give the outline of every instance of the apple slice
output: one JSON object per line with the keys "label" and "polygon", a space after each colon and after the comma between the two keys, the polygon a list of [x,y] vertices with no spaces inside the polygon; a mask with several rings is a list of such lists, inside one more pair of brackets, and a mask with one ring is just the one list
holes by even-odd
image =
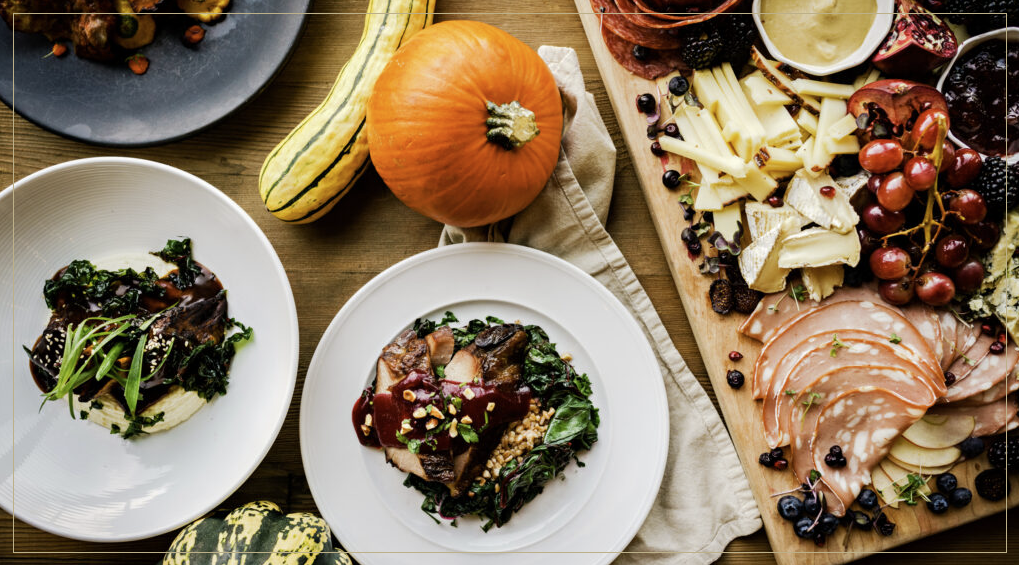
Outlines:
{"label": "apple slice", "polygon": [[923,448],[902,437],[898,437],[893,443],[889,453],[895,459],[917,469],[925,469],[953,464],[960,458],[961,452],[955,446],[937,449]]}
{"label": "apple slice", "polygon": [[921,419],[933,425],[941,425],[945,423],[949,416],[942,414],[927,414]]}
{"label": "apple slice", "polygon": [[898,460],[893,455],[888,455],[887,458],[890,462],[910,472],[926,476],[942,474],[950,470],[954,465],[954,463],[949,465],[934,467],[928,467],[920,468]]}
{"label": "apple slice", "polygon": [[[903,486],[908,484],[908,475],[912,474],[920,476],[925,479],[925,485],[919,489],[920,494],[928,495],[932,492],[927,484],[931,475],[917,473],[907,469],[897,464],[889,458],[885,458],[879,465],[881,469],[890,479],[894,485]],[[891,492],[896,492],[894,488]]]}
{"label": "apple slice", "polygon": [[943,422],[939,424],[928,421],[926,416],[916,422],[902,433],[902,437],[920,447],[931,449],[942,449],[952,447],[971,436],[975,426],[975,420],[973,416],[954,415],[956,416],[946,416]]}
{"label": "apple slice", "polygon": [[885,503],[897,509],[899,504],[897,495],[893,483],[886,473],[879,467],[875,467],[871,472],[871,482],[874,489]]}

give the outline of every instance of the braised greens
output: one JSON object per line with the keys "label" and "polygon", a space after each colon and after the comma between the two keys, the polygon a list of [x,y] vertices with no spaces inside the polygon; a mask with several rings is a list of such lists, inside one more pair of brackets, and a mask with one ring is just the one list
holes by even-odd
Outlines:
{"label": "braised greens", "polygon": [[[438,521],[437,516],[456,522],[457,517],[474,514],[486,520],[482,528],[486,532],[493,526],[501,526],[510,520],[513,514],[543,491],[546,484],[561,473],[572,459],[583,466],[577,456],[578,452],[590,449],[598,438],[599,414],[590,399],[592,392],[590,379],[584,374],[578,374],[569,362],[563,359],[545,332],[537,325],[524,326],[528,339],[522,381],[541,404],[541,409],[555,408],[555,413],[549,423],[542,442],[525,454],[519,463],[515,458],[500,469],[498,475],[484,482],[472,482],[467,492],[454,498],[445,484],[427,481],[413,474],[409,474],[403,485],[420,490],[425,496],[421,509]],[[503,320],[490,316],[483,320],[474,319],[461,327],[452,327],[456,351],[469,345],[481,331],[493,324],[502,324]],[[416,319],[413,328],[421,338],[442,326],[459,322],[450,311],[439,321]]]}

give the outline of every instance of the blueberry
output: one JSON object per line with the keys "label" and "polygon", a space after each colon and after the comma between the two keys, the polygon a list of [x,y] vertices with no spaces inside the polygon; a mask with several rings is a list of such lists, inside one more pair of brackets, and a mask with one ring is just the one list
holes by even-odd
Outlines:
{"label": "blueberry", "polygon": [[839,468],[847,466],[847,461],[843,455],[831,452],[824,456],[824,461],[827,466],[834,468]]}
{"label": "blueberry", "polygon": [[930,511],[936,514],[941,514],[947,511],[949,507],[948,499],[942,493],[934,493],[928,499],[927,506]]}
{"label": "blueberry", "polygon": [[[738,389],[742,387],[745,382],[745,377],[743,373],[737,370],[729,370],[727,373],[727,384],[734,389]],[[768,454],[775,460],[774,451]],[[779,457],[781,457],[780,453]]]}
{"label": "blueberry", "polygon": [[797,536],[804,539],[810,539],[814,536],[812,530],[810,529],[813,523],[813,520],[809,518],[801,518],[794,524],[794,531]]}
{"label": "blueberry", "polygon": [[787,495],[779,499],[778,504],[778,510],[780,515],[785,519],[791,521],[795,521],[800,518],[803,512],[803,502],[795,496]]}
{"label": "blueberry", "polygon": [[967,488],[962,487],[954,489],[949,496],[949,500],[952,505],[958,508],[966,507],[972,501],[972,492]]}
{"label": "blueberry", "polygon": [[964,458],[969,459],[977,457],[982,453],[985,447],[983,439],[972,437],[963,441],[957,446]]}
{"label": "blueberry", "polygon": [[856,526],[864,528],[870,528],[872,524],[871,517],[867,513],[859,511],[850,511],[853,520]]}
{"label": "blueberry", "polygon": [[683,139],[675,123],[670,123],[665,125],[663,129],[663,132],[666,136]]}
{"label": "blueberry", "polygon": [[759,463],[764,466],[768,467],[772,467],[774,464],[774,459],[769,452],[765,452],[759,455]]}
{"label": "blueberry", "polygon": [[834,533],[839,525],[839,521],[837,517],[830,513],[824,513],[818,522],[817,528],[821,534],[830,535]]}
{"label": "blueberry", "polygon": [[805,515],[812,518],[817,516],[822,510],[823,502],[820,495],[816,496],[811,493],[804,498],[804,509]]}
{"label": "blueberry", "polygon": [[773,448],[770,453],[775,460],[784,458],[784,453],[782,449],[783,448]]}
{"label": "blueberry", "polygon": [[662,181],[666,188],[675,188],[679,186],[682,180],[682,177],[678,171],[670,169],[663,174]]}
{"label": "blueberry", "polygon": [[876,492],[870,489],[863,489],[857,497],[857,501],[862,508],[869,510],[878,506],[878,498]]}
{"label": "blueberry", "polygon": [[687,79],[681,76],[675,76],[668,82],[668,88],[670,93],[676,96],[684,96],[689,89],[689,83]]}
{"label": "blueberry", "polygon": [[945,495],[949,494],[957,488],[958,484],[957,478],[952,473],[945,473],[938,476],[936,480],[936,485],[938,490]]}
{"label": "blueberry", "polygon": [[634,45],[632,49],[632,53],[635,59],[639,61],[645,61],[650,55],[649,49],[643,46],[638,45]]}
{"label": "blueberry", "polygon": [[842,448],[838,445],[834,445],[830,448],[829,453],[834,455],[837,457],[839,457],[843,455]]}
{"label": "blueberry", "polygon": [[639,111],[646,114],[654,114],[657,109],[657,101],[655,97],[649,93],[645,93],[637,96],[636,104]]}

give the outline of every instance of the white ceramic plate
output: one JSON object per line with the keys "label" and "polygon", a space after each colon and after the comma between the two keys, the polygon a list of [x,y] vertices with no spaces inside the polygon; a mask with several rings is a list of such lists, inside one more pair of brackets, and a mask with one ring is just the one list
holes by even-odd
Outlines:
{"label": "white ceramic plate", "polygon": [[[220,191],[198,178],[163,164],[127,158],[97,158],[68,162],[33,174],[0,194],[0,225],[14,227],[0,234],[0,298],[5,312],[13,312],[13,324],[0,327],[0,338],[8,345],[0,356],[2,389],[13,392],[13,402],[0,402],[0,506],[33,526],[65,537],[93,541],[127,541],[169,532],[209,511],[239,487],[263,459],[283,423],[292,396],[297,370],[298,334],[295,305],[287,277],[270,243],[246,213]],[[125,440],[92,423],[70,419],[66,403],[49,403],[40,410],[40,393],[31,376],[21,344],[32,346],[50,316],[42,296],[42,283],[70,261],[79,258],[101,261],[162,248],[167,239],[182,236],[193,238],[195,259],[215,271],[229,293],[229,314],[254,329],[254,340],[238,349],[231,371],[228,394],[212,401],[179,427],[135,440]]]}
{"label": "white ceramic plate", "polygon": [[[602,285],[575,267],[551,255],[514,245],[477,243],[455,245],[424,252],[387,269],[355,294],[335,317],[319,343],[308,372],[302,396],[300,434],[304,466],[316,504],[344,547],[365,565],[406,563],[411,552],[415,563],[469,564],[478,560],[476,555],[448,552],[508,552],[484,557],[486,563],[519,563],[524,551],[528,563],[608,563],[627,545],[645,519],[660,486],[667,454],[668,410],[661,373],[651,348],[633,317]],[[382,348],[418,317],[440,318],[447,309],[453,311],[462,322],[488,315],[543,326],[561,354],[572,354],[574,367],[592,378],[594,403],[600,410],[599,442],[580,456],[586,467],[567,466],[564,481],[555,480],[506,525],[483,533],[478,519],[460,519],[457,529],[444,522],[438,525],[420,509],[422,494],[402,486],[405,474],[387,464],[381,451],[360,446],[351,423],[351,407],[361,391],[373,379],[375,362]],[[563,554],[546,552],[588,552]]]}

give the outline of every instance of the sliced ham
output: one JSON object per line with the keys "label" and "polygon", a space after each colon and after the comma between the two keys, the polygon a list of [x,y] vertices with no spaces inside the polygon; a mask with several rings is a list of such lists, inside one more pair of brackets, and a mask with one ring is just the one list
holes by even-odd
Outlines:
{"label": "sliced ham", "polygon": [[[871,469],[887,455],[893,441],[906,429],[922,417],[926,410],[926,406],[913,404],[890,392],[879,388],[863,388],[847,391],[824,406],[818,415],[809,450],[813,467],[822,473],[821,480],[839,502],[829,507],[836,516],[844,515],[846,509],[855,499],[864,486],[870,482]],[[846,467],[836,468],[827,466],[823,459],[834,445],[840,446],[847,462]]]}
{"label": "sliced ham", "polygon": [[972,346],[956,359],[949,368],[947,372],[951,372],[954,377],[953,385],[960,382],[967,377],[989,352],[989,348],[996,340],[995,338],[981,334]]}
{"label": "sliced ham", "polygon": [[764,296],[753,312],[739,327],[740,333],[757,340],[767,342],[780,330],[821,305],[828,305],[840,302],[873,301],[882,299],[871,287],[843,287],[820,302],[807,298],[799,302],[788,293],[776,293]]}
{"label": "sliced ham", "polygon": [[945,310],[937,311],[941,333],[942,351],[940,365],[946,371],[958,356],[955,345],[957,334],[961,325],[958,320],[952,312]]}
{"label": "sliced ham", "polygon": [[927,413],[950,416],[972,416],[975,420],[975,427],[972,433],[972,437],[980,437],[992,435],[1016,418],[1016,397],[1014,394],[986,404],[974,406],[960,406],[954,403],[949,405],[939,405],[931,408]]}
{"label": "sliced ham", "polygon": [[815,349],[801,359],[791,371],[781,392],[764,397],[764,420],[765,436],[771,448],[788,444],[790,440],[790,420],[798,416],[805,406],[817,404],[810,399],[827,399],[849,388],[871,385],[889,390],[901,397],[930,406],[938,398],[927,382],[917,376],[921,371],[915,364],[895,354],[896,345],[847,338],[843,341],[850,347],[838,349],[834,360],[830,355],[830,345]]}
{"label": "sliced ham", "polygon": [[773,393],[776,389],[772,385],[778,364],[793,347],[814,336],[827,335],[830,343],[839,334],[854,330],[873,334],[875,340],[890,339],[893,334],[899,338],[902,345],[912,351],[918,364],[925,369],[924,375],[939,396],[945,392],[942,374],[932,351],[920,333],[902,316],[894,310],[869,301],[851,302],[840,301],[820,306],[813,309],[788,324],[769,341],[762,350],[755,366],[753,388],[755,398],[763,398],[765,394]]}
{"label": "sliced ham", "polygon": [[949,389],[944,399],[945,403],[964,399],[989,390],[996,385],[1005,381],[1007,375],[1011,374],[1019,359],[1019,348],[1013,343],[1008,343],[1001,354],[986,353],[975,365],[966,378],[953,384]]}
{"label": "sliced ham", "polygon": [[995,385],[989,389],[981,393],[953,402],[951,405],[976,406],[987,404],[1003,398],[1009,394],[1019,391],[1019,365],[1006,380]]}
{"label": "sliced ham", "polygon": [[977,324],[968,324],[957,320],[957,329],[956,338],[954,346],[954,356],[953,361],[972,348],[982,334],[981,329]]}
{"label": "sliced ham", "polygon": [[901,313],[917,330],[927,341],[938,361],[939,366],[944,351],[944,343],[942,337],[942,331],[939,317],[936,311],[925,305],[918,303],[914,303],[900,309]]}

